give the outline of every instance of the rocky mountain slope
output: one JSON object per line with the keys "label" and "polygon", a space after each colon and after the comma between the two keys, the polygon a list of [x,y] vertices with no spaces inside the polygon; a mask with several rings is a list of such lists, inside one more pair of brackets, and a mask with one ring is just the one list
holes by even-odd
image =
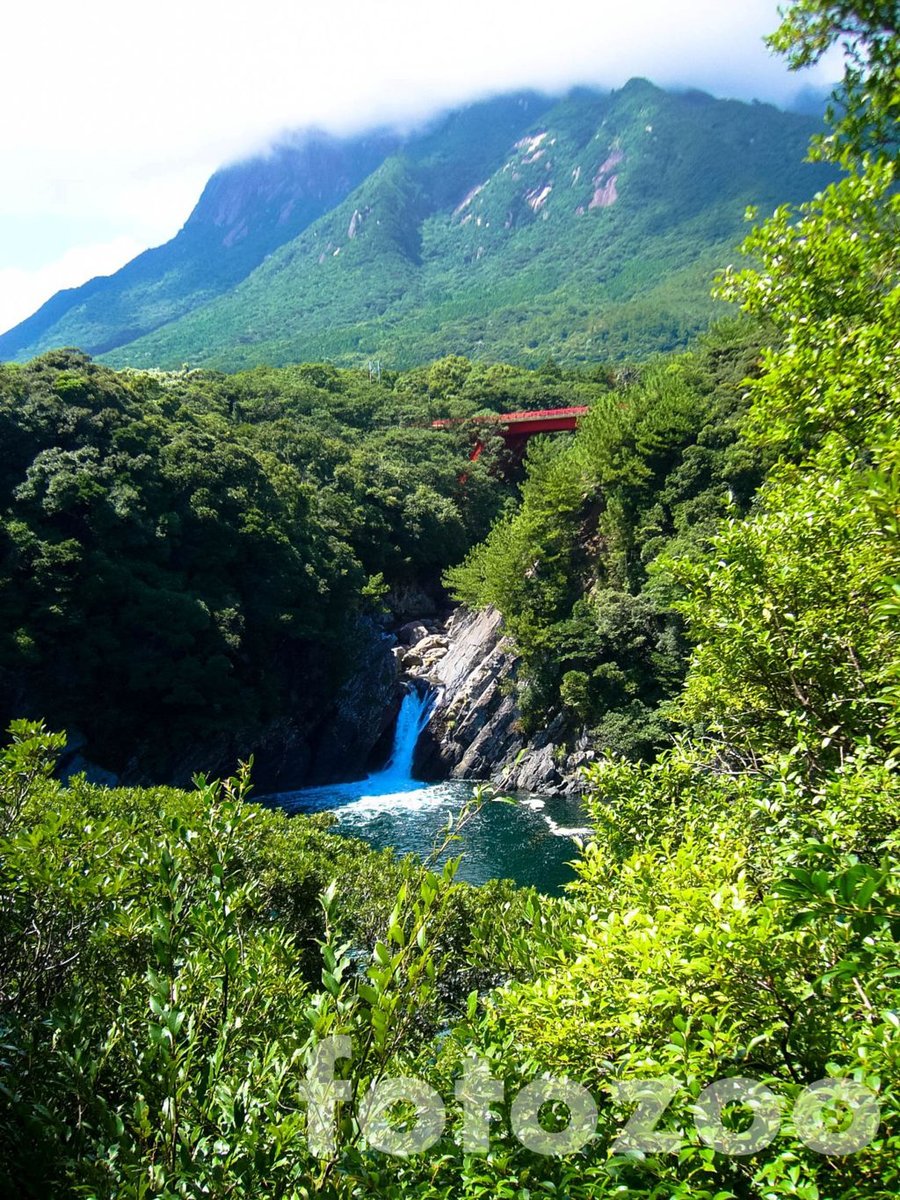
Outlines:
{"label": "rocky mountain slope", "polygon": [[579,769],[597,756],[588,743],[558,715],[536,736],[524,738],[513,684],[519,662],[504,633],[501,616],[493,607],[476,612],[460,606],[445,623],[412,623],[399,632],[402,647],[395,651],[405,678],[433,690],[437,694],[432,716],[417,745],[414,766],[415,777],[429,780],[451,778],[490,780],[501,787],[554,795],[580,791],[583,783]]}
{"label": "rocky mountain slope", "polygon": [[454,352],[530,364],[552,356],[567,362],[635,358],[682,344],[714,315],[708,284],[715,268],[734,257],[747,204],[767,208],[811,195],[830,176],[826,168],[801,162],[815,120],[763,105],[717,100],[703,93],[668,94],[643,80],[633,80],[616,93],[581,90],[556,100],[530,93],[499,97],[450,113],[420,132],[339,140],[307,135],[261,159],[231,167],[214,177],[184,228],[173,241],[136,259],[117,274],[55,297],[27,321],[0,338],[0,357],[27,358],[54,345],[75,344],[118,365],[171,367],[187,362],[224,368],[325,358],[349,364],[376,357],[396,367]]}
{"label": "rocky mountain slope", "polygon": [[339,202],[397,147],[397,136],[378,132],[361,138],[340,140],[318,132],[306,132],[252,161],[229,166],[214,174],[182,229],[168,244],[145,251],[112,276],[95,278],[80,287],[61,291],[23,322],[0,337],[0,359],[27,359],[44,350],[72,345],[98,355],[175,320],[226,291],[248,275],[273,250],[294,237]]}

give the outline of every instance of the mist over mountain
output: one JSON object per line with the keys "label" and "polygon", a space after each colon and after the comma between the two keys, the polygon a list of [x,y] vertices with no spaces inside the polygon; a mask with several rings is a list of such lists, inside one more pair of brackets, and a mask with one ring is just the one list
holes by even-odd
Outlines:
{"label": "mist over mountain", "polygon": [[782,112],[771,105],[718,100],[702,92],[667,93],[642,79],[609,94],[580,88],[561,98],[526,92],[500,96],[450,112],[410,134],[382,130],[346,139],[308,131],[287,140],[268,154],[227,167],[213,175],[183,228],[169,243],[140,255],[118,272],[57,295],[0,339],[0,357],[26,359],[54,346],[75,345],[116,365],[173,367],[185,363],[226,368],[324,358],[348,364],[376,357],[400,367],[452,352],[529,364],[551,355],[568,362],[639,357],[682,345],[717,313],[708,289],[714,269],[734,259],[748,204],[764,209],[807,198],[832,177],[832,169],[803,163],[805,147],[818,122],[812,115]]}

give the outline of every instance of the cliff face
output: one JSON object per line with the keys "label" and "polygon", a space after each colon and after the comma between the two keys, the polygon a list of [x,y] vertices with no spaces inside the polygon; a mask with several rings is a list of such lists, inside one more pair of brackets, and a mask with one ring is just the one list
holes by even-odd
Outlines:
{"label": "cliff face", "polygon": [[403,695],[397,659],[393,651],[396,640],[373,621],[362,618],[349,634],[353,669],[336,690],[328,687],[328,675],[309,668],[299,679],[294,705],[264,726],[198,740],[187,749],[166,755],[165,748],[152,744],[133,746],[131,759],[115,773],[92,759],[84,736],[73,731],[59,761],[58,770],[64,780],[85,772],[90,781],[115,786],[151,786],[160,784],[188,788],[197,774],[215,778],[233,774],[241,763],[253,759],[252,779],[255,793],[262,794],[363,778],[389,749],[392,729]]}
{"label": "cliff face", "polygon": [[[402,697],[398,665],[392,649],[395,640],[371,620],[361,619],[352,634],[354,668],[328,703],[323,691],[318,713],[285,714],[243,746],[198,748],[197,755],[206,754],[214,764],[213,773],[231,772],[237,759],[253,755],[254,763],[252,775],[256,792],[261,794],[364,778],[378,755],[381,742],[390,736]],[[194,760],[180,771],[189,778],[198,768]]]}
{"label": "cliff face", "polygon": [[106,353],[204,305],[245,278],[270,254],[345,199],[395,148],[398,137],[377,132],[357,138],[339,139],[311,130],[273,148],[269,153],[223,168],[211,178],[184,226],[171,241],[142,253],[112,276],[94,278],[80,287],[59,292],[30,317],[5,333],[0,330],[0,359],[26,359],[53,347],[75,345],[92,354]]}
{"label": "cliff face", "polygon": [[501,615],[491,608],[477,613],[458,608],[440,632],[414,627],[410,647],[399,654],[405,675],[425,680],[440,692],[433,716],[417,747],[414,772],[424,780],[451,777],[489,780],[509,788],[553,794],[576,792],[581,789],[580,768],[595,756],[559,716],[546,729],[528,739],[522,736],[514,689],[518,661],[503,632]]}
{"label": "cliff face", "polygon": [[[417,744],[413,770],[415,777],[429,782],[451,777],[490,781],[501,788],[559,795],[582,791],[581,768],[596,757],[585,735],[569,727],[560,714],[538,733],[527,738],[522,735],[514,688],[518,659],[504,634],[501,615],[493,608],[478,612],[457,608],[446,621],[430,617],[410,622],[395,635],[386,634],[374,622],[360,622],[355,669],[318,720],[300,719],[287,713],[247,742],[236,736],[198,745],[163,771],[167,783],[186,787],[198,771],[216,776],[233,772],[239,760],[254,757],[253,780],[258,794],[364,777],[381,751],[387,751],[404,687],[423,684],[437,690],[438,696],[430,723]],[[146,775],[137,756],[120,779],[81,756],[83,742],[74,738],[60,762],[63,778],[84,771],[101,783],[159,783],[160,774]]]}
{"label": "cliff face", "polygon": [[304,782],[312,785],[365,777],[376,747],[384,736],[388,734],[396,718],[402,695],[396,658],[392,653],[393,638],[383,633],[372,623],[364,623],[365,636],[362,640],[362,652],[355,669],[339,690],[332,709],[327,713],[315,740],[309,775]]}

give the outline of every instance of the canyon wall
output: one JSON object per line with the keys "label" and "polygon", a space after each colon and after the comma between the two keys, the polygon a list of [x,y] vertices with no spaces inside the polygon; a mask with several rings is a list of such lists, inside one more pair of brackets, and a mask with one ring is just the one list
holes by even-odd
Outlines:
{"label": "canyon wall", "polygon": [[417,747],[414,769],[416,776],[429,781],[448,777],[490,780],[501,787],[559,795],[581,790],[580,768],[596,757],[585,737],[568,727],[560,714],[541,732],[524,737],[514,691],[518,662],[503,631],[501,614],[490,608],[476,613],[459,607],[445,624],[413,623],[399,633],[408,642],[396,650],[404,676],[425,681],[439,691],[432,718]]}

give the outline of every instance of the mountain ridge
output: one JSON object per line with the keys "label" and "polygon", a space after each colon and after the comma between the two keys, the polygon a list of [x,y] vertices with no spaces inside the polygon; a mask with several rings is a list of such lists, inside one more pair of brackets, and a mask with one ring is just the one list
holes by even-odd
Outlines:
{"label": "mountain ridge", "polygon": [[[44,349],[48,332],[74,310],[89,344],[76,343],[95,355],[128,341],[129,325],[120,323],[115,336],[96,331],[96,298],[119,287],[138,337],[238,282],[260,263],[268,252],[297,234],[364,177],[399,140],[396,134],[375,130],[356,138],[340,139],[318,130],[307,130],[269,152],[225,166],[213,174],[181,229],[167,243],[145,250],[112,275],[95,277],[81,286],[59,291],[33,314],[0,336],[0,358],[18,356],[36,341]],[[254,189],[257,198],[253,236],[246,216],[246,202]],[[174,273],[181,286],[174,291],[165,285]],[[157,311],[169,299],[173,307],[167,314]],[[133,292],[144,285],[144,304]],[[317,191],[304,187],[306,172]],[[215,267],[210,269],[210,257],[215,254]],[[217,240],[223,252],[215,252]]]}
{"label": "mountain ridge", "polygon": [[[68,341],[117,365],[173,367],[185,363],[228,369],[322,358],[349,365],[374,357],[402,367],[450,352],[533,363],[551,354],[564,362],[637,357],[683,345],[716,315],[709,293],[710,276],[740,241],[744,208],[806,199],[833,176],[831,169],[801,163],[815,120],[766,105],[720,100],[698,91],[670,93],[638,78],[612,93],[582,88],[554,98],[533,92],[512,93],[454,110],[405,136],[381,131],[342,141],[308,134],[295,145],[216,173],[177,238],[100,282],[91,281],[63,300],[58,296],[0,340],[0,357],[26,357]],[[145,279],[136,265],[156,254]]]}

